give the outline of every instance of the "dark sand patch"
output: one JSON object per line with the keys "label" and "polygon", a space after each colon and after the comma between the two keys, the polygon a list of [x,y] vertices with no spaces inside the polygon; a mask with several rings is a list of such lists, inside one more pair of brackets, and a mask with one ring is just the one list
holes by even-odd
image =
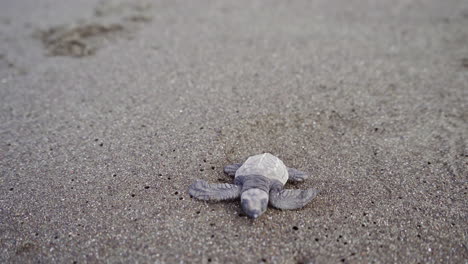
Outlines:
{"label": "dark sand patch", "polygon": [[98,17],[117,15],[123,16],[129,13],[137,13],[139,14],[144,13],[151,9],[152,4],[144,1],[134,1],[130,2],[120,1],[100,1],[97,5],[94,10],[94,15]]}
{"label": "dark sand patch", "polygon": [[468,69],[468,58],[463,58],[461,61],[461,66]]}
{"label": "dark sand patch", "polygon": [[103,46],[106,40],[115,39],[118,35],[123,33],[124,27],[119,24],[104,25],[96,24],[89,24],[87,25],[77,26],[72,28],[61,26],[53,27],[48,30],[39,32],[39,37],[43,43],[45,48],[47,51],[49,56],[60,56],[81,57],[93,55],[99,47]]}
{"label": "dark sand patch", "polygon": [[150,16],[142,15],[133,15],[131,16],[127,17],[124,19],[131,22],[140,23],[148,23],[152,21],[152,18]]}
{"label": "dark sand patch", "polygon": [[[123,38],[138,29],[139,24],[151,22],[152,17],[146,13],[151,7],[151,5],[139,2],[131,3],[108,1],[101,1],[96,7],[94,11],[95,19],[89,23],[77,25],[56,26],[45,30],[39,30],[35,35],[42,41],[49,56],[58,56],[81,57],[90,56],[95,54],[97,50],[109,44],[113,41]],[[97,22],[100,17],[115,17],[118,22],[109,24]]]}

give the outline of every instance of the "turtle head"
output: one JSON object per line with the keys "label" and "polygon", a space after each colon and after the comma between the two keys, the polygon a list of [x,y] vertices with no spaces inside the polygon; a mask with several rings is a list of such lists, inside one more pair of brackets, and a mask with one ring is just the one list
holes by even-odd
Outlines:
{"label": "turtle head", "polygon": [[253,188],[243,192],[241,196],[241,205],[244,212],[250,217],[254,219],[258,217],[266,211],[268,205],[269,197],[268,193],[263,190],[257,188]]}

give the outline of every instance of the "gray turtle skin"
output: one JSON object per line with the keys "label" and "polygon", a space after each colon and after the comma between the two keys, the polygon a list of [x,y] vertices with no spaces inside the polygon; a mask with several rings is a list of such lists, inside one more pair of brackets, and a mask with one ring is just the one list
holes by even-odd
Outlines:
{"label": "gray turtle skin", "polygon": [[235,164],[229,165],[224,168],[224,172],[234,177],[234,184],[212,184],[202,180],[195,181],[189,188],[189,194],[193,197],[200,200],[212,201],[231,200],[240,198],[243,211],[250,217],[255,219],[266,211],[268,204],[278,209],[287,210],[298,209],[303,207],[319,194],[317,190],[312,188],[306,190],[286,189],[282,189],[287,182],[301,182],[308,178],[307,173],[291,168],[287,168],[283,162],[275,156],[269,153],[265,153],[249,157],[243,164]]}

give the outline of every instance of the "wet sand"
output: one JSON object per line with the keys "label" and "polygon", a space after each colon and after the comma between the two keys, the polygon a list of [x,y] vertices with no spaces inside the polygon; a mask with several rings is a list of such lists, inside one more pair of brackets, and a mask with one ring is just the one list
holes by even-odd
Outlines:
{"label": "wet sand", "polygon": [[[237,1],[87,1],[26,0],[0,2],[0,262],[22,263],[344,263],[465,263],[468,259],[467,241],[468,135],[468,2],[461,0],[439,1]],[[320,196],[300,211],[269,210],[254,222],[242,213],[239,202],[207,203],[190,199],[186,188],[197,178],[213,182],[232,182],[222,171],[223,166],[266,151],[279,156],[287,166],[310,172],[312,178],[301,184],[287,184],[287,188],[320,188]]]}

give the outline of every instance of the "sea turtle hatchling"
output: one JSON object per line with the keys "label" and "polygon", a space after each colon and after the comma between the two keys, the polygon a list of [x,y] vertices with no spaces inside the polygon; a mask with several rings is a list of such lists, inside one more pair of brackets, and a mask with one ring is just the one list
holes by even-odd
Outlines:
{"label": "sea turtle hatchling", "polygon": [[228,200],[236,199],[240,197],[243,211],[250,217],[255,219],[265,212],[269,202],[273,207],[284,210],[303,208],[308,203],[317,195],[318,191],[312,188],[307,190],[283,189],[287,181],[294,182],[302,182],[309,176],[305,173],[293,168],[287,168],[281,160],[275,156],[269,153],[265,153],[249,157],[243,164],[234,164],[224,167],[224,172],[231,176],[235,176],[234,184],[214,184],[201,180],[195,181],[189,188],[189,194],[196,199],[213,201]]}

